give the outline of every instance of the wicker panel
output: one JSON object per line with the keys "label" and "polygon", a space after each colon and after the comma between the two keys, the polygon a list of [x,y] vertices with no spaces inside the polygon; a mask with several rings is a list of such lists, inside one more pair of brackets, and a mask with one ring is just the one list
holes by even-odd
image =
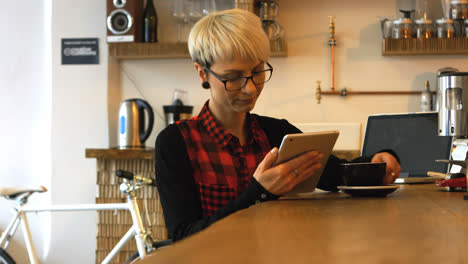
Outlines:
{"label": "wicker panel", "polygon": [[[119,190],[120,179],[115,176],[115,171],[119,169],[126,170],[150,178],[154,178],[154,159],[140,160],[128,160],[118,159],[116,160],[97,158],[97,192],[96,203],[123,203],[127,200]],[[121,210],[115,211],[98,211],[98,218],[97,246],[96,253],[96,263],[101,263],[111,250],[131,227],[132,221],[129,211]],[[144,200],[147,200],[147,210],[153,227],[153,238],[157,240],[162,240],[167,239],[167,232],[165,226],[162,210],[157,189],[154,187],[147,186],[136,191],[136,195],[138,199],[138,204],[142,213],[144,210]],[[132,255],[137,251],[136,245],[132,239],[120,252],[112,263],[123,263]],[[146,216],[142,215],[146,227]]]}

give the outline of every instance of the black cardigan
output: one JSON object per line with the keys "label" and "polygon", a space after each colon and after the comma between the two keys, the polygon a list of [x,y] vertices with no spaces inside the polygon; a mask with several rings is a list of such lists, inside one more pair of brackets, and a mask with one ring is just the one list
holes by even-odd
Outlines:
{"label": "black cardigan", "polygon": [[[235,212],[260,202],[277,199],[277,196],[268,192],[252,176],[249,184],[237,199],[230,201],[226,206],[210,216],[202,217],[202,208],[198,188],[193,176],[193,170],[188,156],[184,139],[176,125],[172,124],[159,133],[155,147],[155,161],[156,181],[166,225],[170,238],[176,241],[205,228],[211,224]],[[272,148],[279,147],[283,138],[287,134],[302,132],[286,120],[260,116],[253,114],[266,134]],[[348,162],[331,155],[324,170],[317,187],[324,190],[336,191],[341,182],[338,171],[338,164]],[[370,161],[368,158],[358,158],[352,162]]]}

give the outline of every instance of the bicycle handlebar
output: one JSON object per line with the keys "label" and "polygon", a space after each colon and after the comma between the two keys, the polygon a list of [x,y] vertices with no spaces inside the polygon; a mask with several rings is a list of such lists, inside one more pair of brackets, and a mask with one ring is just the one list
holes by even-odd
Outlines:
{"label": "bicycle handlebar", "polygon": [[134,174],[130,172],[121,170],[117,170],[116,172],[116,176],[122,178],[124,178],[128,180],[133,180],[134,176]]}
{"label": "bicycle handlebar", "polygon": [[152,179],[140,176],[136,176],[131,172],[126,171],[122,170],[117,170],[116,172],[116,176],[122,178],[124,178],[128,180],[133,180],[135,179],[141,182],[143,182],[153,186],[156,186],[156,181]]}

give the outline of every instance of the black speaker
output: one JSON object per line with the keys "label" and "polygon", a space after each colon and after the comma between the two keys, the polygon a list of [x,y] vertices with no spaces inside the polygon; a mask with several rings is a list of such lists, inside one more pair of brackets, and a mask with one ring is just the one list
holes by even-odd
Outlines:
{"label": "black speaker", "polygon": [[142,38],[141,29],[141,24],[143,8],[143,0],[107,0],[107,17],[106,21],[107,27],[107,42],[141,42]]}

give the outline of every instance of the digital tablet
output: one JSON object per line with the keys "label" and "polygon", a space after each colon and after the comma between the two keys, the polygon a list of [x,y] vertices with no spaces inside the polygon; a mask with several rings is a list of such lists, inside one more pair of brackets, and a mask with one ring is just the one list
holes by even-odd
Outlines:
{"label": "digital tablet", "polygon": [[319,181],[321,175],[323,171],[334,146],[339,135],[339,131],[324,131],[322,132],[316,132],[292,134],[287,135],[283,138],[275,165],[285,162],[306,152],[316,150],[324,154],[323,158],[320,162],[323,166],[315,171],[314,175],[294,187],[287,195],[303,193],[313,192]]}

